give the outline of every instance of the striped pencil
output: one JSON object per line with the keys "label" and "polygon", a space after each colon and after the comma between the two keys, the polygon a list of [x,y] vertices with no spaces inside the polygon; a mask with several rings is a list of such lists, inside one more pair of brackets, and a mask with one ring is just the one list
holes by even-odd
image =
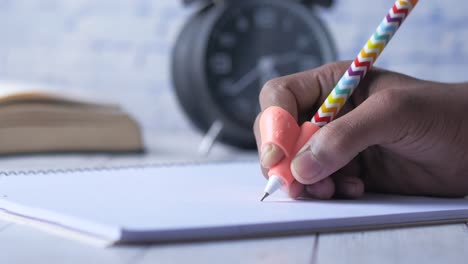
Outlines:
{"label": "striped pencil", "polygon": [[351,95],[360,82],[371,68],[387,44],[418,2],[418,0],[397,0],[393,6],[377,28],[375,32],[370,38],[341,78],[312,119],[311,122],[321,127],[332,121]]}

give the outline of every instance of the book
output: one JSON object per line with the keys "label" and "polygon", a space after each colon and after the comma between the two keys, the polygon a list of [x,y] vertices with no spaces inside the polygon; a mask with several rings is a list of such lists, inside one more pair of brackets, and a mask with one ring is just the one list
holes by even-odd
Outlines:
{"label": "book", "polygon": [[368,194],[358,200],[293,200],[278,192],[266,201],[260,202],[265,182],[257,162],[227,162],[162,166],[143,166],[115,168],[81,169],[65,171],[0,173],[0,216],[10,220],[30,223],[39,228],[46,226],[82,236],[111,244],[123,243],[186,241],[250,237],[330,231],[448,222],[461,222],[468,219],[468,200],[374,194]]}
{"label": "book", "polygon": [[0,82],[0,154],[40,153],[49,152],[88,152],[92,151],[113,152],[119,151],[130,152],[143,150],[143,143],[141,133],[137,122],[118,106],[118,105],[90,98],[77,93],[67,92],[59,89],[34,85],[9,82]]}

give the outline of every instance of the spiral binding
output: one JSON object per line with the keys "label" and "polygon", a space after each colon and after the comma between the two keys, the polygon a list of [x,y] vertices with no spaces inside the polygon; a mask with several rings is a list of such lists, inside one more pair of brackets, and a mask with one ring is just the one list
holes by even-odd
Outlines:
{"label": "spiral binding", "polygon": [[170,162],[152,163],[142,164],[107,166],[74,168],[66,169],[28,170],[24,170],[0,171],[0,177],[23,176],[35,175],[58,174],[88,173],[89,172],[116,171],[135,169],[160,168],[175,167],[196,166],[218,164],[224,164],[244,162],[259,162],[251,159],[247,159],[245,160],[231,160],[209,161],[184,161]]}

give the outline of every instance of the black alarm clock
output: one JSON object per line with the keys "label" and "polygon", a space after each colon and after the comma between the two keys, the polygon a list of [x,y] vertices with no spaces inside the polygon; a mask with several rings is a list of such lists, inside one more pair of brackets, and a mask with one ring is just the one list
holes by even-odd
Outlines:
{"label": "black alarm clock", "polygon": [[260,110],[258,99],[259,93],[265,82],[273,78],[311,69],[336,59],[335,47],[328,31],[315,13],[314,6],[318,4],[330,5],[332,1],[266,0],[246,0],[204,1],[205,5],[189,19],[183,28],[176,42],[172,56],[172,76],[176,94],[183,109],[192,122],[201,130],[205,132],[216,122],[221,122],[222,126],[218,139],[223,142],[243,148],[256,148],[252,127],[255,119]]}

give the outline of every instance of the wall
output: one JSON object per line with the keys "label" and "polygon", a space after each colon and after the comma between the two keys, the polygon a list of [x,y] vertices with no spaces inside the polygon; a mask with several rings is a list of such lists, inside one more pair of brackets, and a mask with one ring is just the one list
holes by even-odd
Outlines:
{"label": "wall", "polygon": [[[169,66],[171,48],[179,29],[192,11],[182,7],[178,0],[169,0],[0,0],[0,79],[46,83],[70,89],[86,89],[94,91],[105,97],[121,102],[130,111],[149,129],[169,130],[186,128],[190,126],[178,107],[171,88]],[[454,0],[440,1],[421,1],[413,14],[382,55],[377,65],[423,78],[442,81],[462,81],[468,79],[468,45],[463,41],[468,41],[468,17],[463,10],[468,10],[468,2]],[[341,0],[330,10],[320,10],[321,15],[329,27],[337,43],[340,59],[352,59],[394,1],[388,0],[365,0],[349,1]]]}

